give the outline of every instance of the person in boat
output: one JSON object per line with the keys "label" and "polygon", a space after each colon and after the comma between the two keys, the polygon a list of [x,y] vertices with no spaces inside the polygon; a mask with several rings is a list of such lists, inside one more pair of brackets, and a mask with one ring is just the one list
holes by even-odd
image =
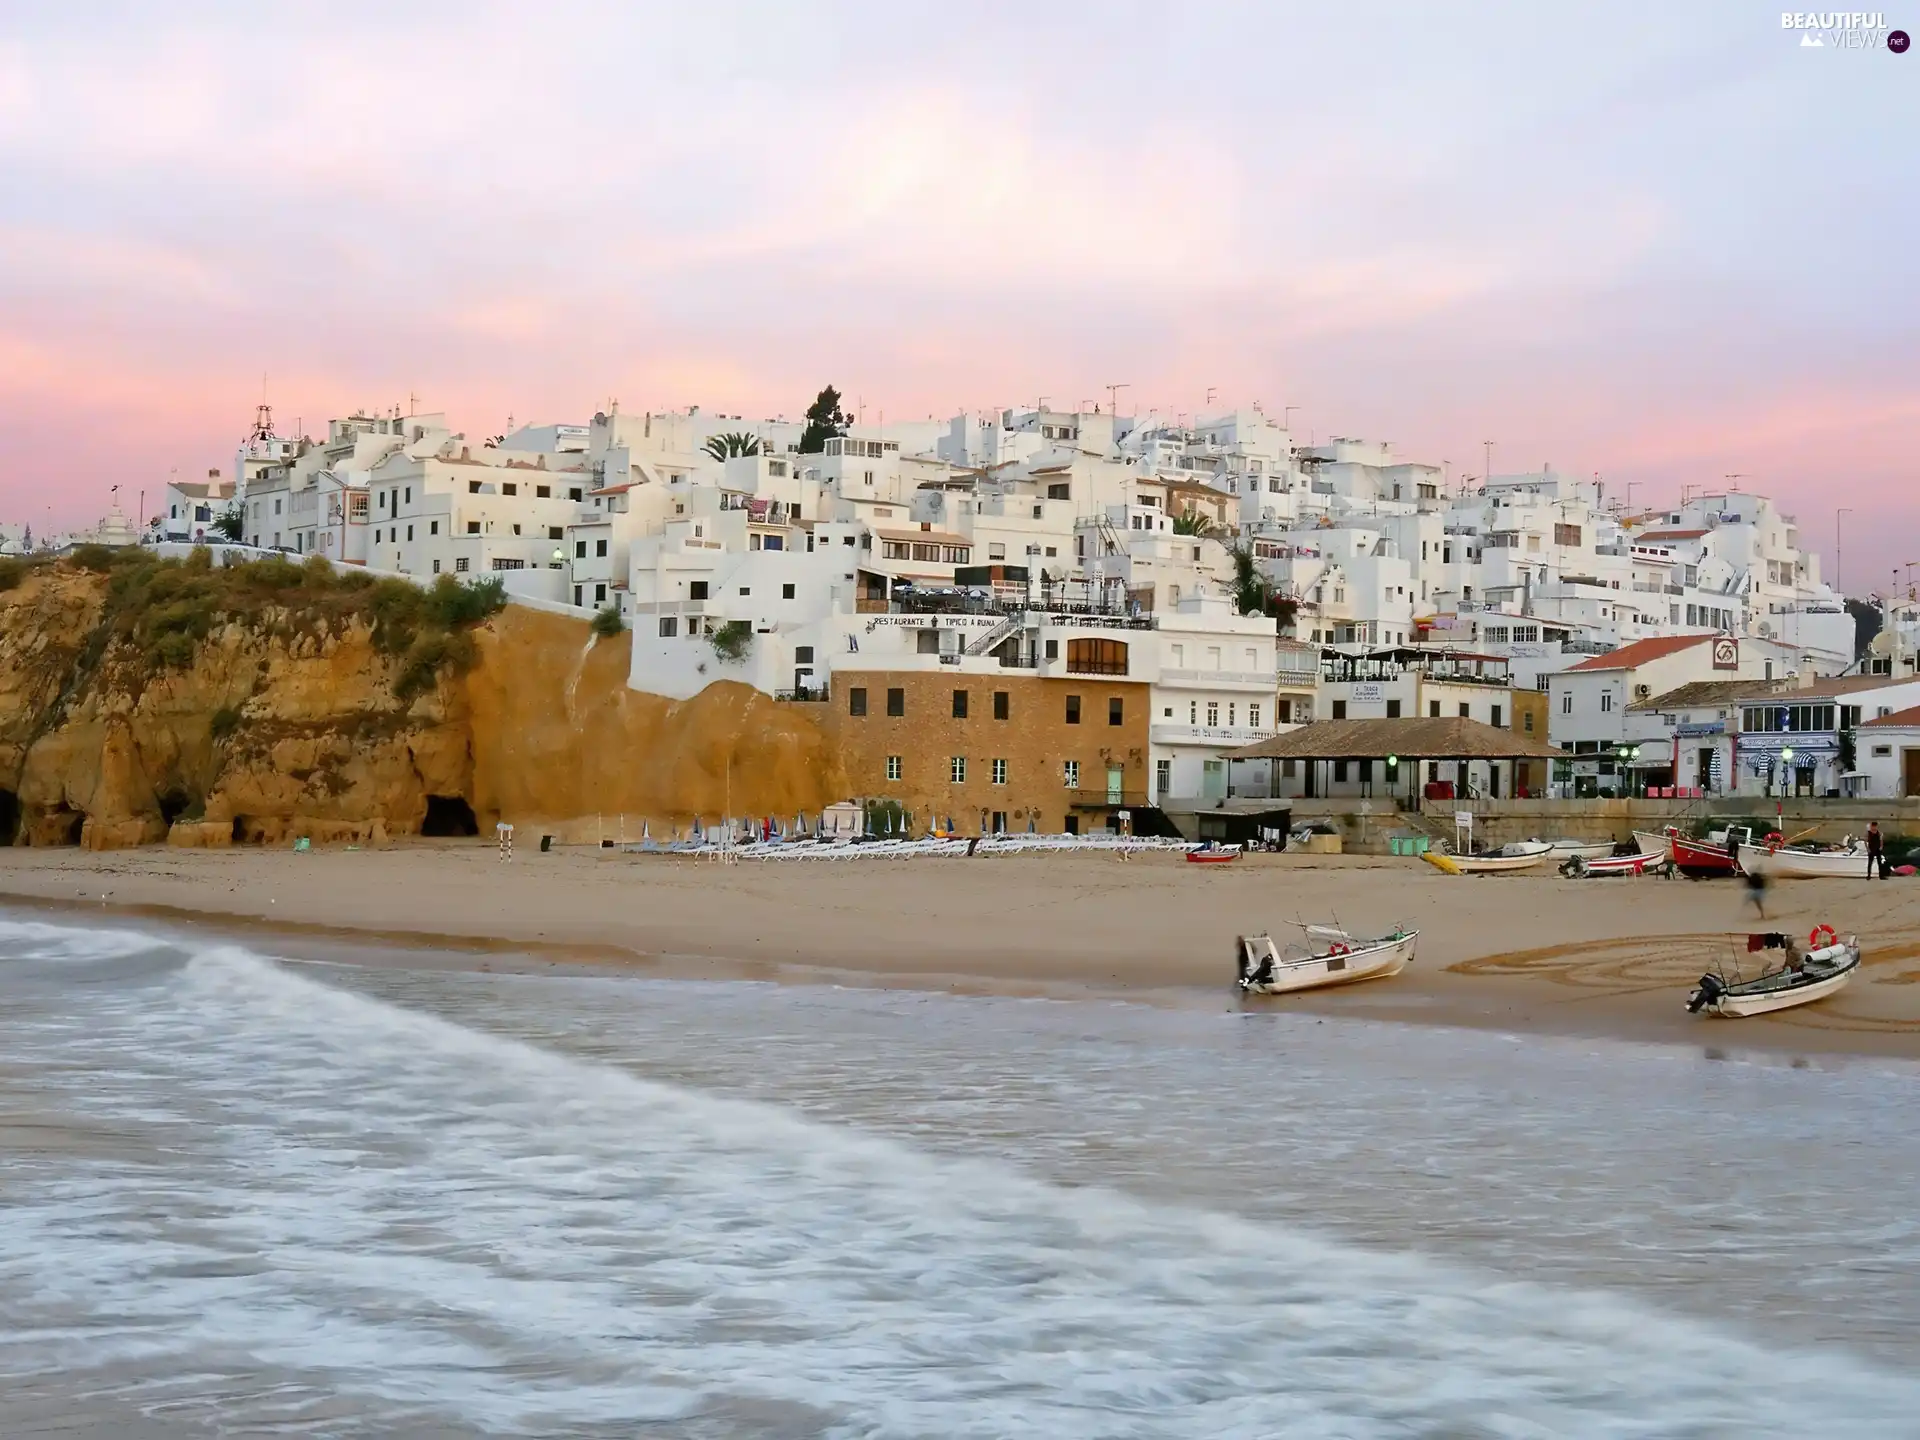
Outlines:
{"label": "person in boat", "polygon": [[1866,833],[1866,843],[1868,862],[1868,878],[1886,878],[1886,869],[1884,857],[1884,837],[1876,821],[1869,823]]}

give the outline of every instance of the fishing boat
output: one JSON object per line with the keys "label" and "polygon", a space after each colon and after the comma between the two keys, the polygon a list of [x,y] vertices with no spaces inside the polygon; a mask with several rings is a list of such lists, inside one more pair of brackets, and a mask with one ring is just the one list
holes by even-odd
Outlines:
{"label": "fishing boat", "polygon": [[1552,848],[1547,842],[1514,842],[1495,850],[1474,854],[1449,855],[1431,851],[1422,854],[1423,859],[1449,874],[1499,873],[1529,869],[1544,863],[1552,852]]}
{"label": "fishing boat", "polygon": [[1594,859],[1612,856],[1616,847],[1613,841],[1594,842],[1565,838],[1547,841],[1552,852],[1551,858],[1563,861],[1571,857]]}
{"label": "fishing boat", "polygon": [[1696,839],[1677,834],[1670,837],[1669,848],[1674,867],[1691,878],[1733,875],[1737,867],[1731,846],[1726,840]]}
{"label": "fishing boat", "polygon": [[1669,862],[1663,857],[1642,853],[1615,855],[1592,858],[1575,855],[1565,860],[1559,868],[1561,875],[1576,878],[1618,876],[1638,876],[1651,872],[1663,871]]}
{"label": "fishing boat", "polygon": [[1238,847],[1227,847],[1215,846],[1211,841],[1187,851],[1185,858],[1188,863],[1215,864],[1230,863],[1238,860],[1244,852]]}
{"label": "fishing boat", "polygon": [[1818,925],[1809,936],[1809,949],[1802,954],[1791,938],[1778,932],[1745,936],[1748,953],[1783,952],[1781,964],[1747,980],[1737,973],[1730,979],[1722,966],[1702,975],[1686,1004],[1690,1013],[1737,1018],[1773,1012],[1825,999],[1844,988],[1860,965],[1861,956],[1857,936],[1839,937],[1832,926]]}
{"label": "fishing boat", "polygon": [[1307,940],[1282,952],[1269,935],[1242,936],[1236,939],[1236,960],[1239,987],[1247,994],[1273,995],[1395,976],[1413,960],[1418,932],[1401,927],[1376,938],[1355,937],[1337,927],[1303,926]]}
{"label": "fishing boat", "polygon": [[1671,858],[1670,842],[1673,837],[1667,833],[1656,833],[1636,831],[1632,833],[1636,844],[1641,853],[1660,858]]}
{"label": "fishing boat", "polygon": [[1745,873],[1773,878],[1869,878],[1868,852],[1850,839],[1841,847],[1811,847],[1786,844],[1777,831],[1758,844],[1743,840],[1738,846],[1738,864]]}

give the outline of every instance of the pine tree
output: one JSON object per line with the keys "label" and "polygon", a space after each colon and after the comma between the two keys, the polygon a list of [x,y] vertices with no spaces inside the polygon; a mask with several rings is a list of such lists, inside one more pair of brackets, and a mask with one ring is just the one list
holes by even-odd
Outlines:
{"label": "pine tree", "polygon": [[819,453],[824,450],[826,439],[844,435],[852,419],[840,408],[841,394],[835,387],[829,385],[820,392],[812,406],[806,412],[807,425],[800,440],[799,449],[800,453]]}

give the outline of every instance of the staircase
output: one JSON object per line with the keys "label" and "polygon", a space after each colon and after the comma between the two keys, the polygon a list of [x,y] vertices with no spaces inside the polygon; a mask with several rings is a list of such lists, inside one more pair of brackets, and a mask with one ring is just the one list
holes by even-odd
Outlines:
{"label": "staircase", "polygon": [[965,654],[972,656],[984,656],[992,651],[1021,628],[1023,623],[1022,616],[1015,615],[1006,617],[998,624],[966,647]]}

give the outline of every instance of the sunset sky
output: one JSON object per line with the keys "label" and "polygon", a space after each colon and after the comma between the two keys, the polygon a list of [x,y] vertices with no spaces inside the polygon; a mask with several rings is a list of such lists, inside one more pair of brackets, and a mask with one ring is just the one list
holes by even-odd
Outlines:
{"label": "sunset sky", "polygon": [[[1836,507],[1847,504],[1843,581],[1861,592],[1920,555],[1920,297],[1920,54],[1807,49],[1760,5],[619,4],[136,4],[11,0],[0,22],[0,519],[65,526],[97,520],[113,483],[155,505],[166,476],[228,467],[265,386],[283,426],[417,399],[477,436],[516,420],[580,421],[606,403],[794,415],[830,380],[874,418],[1098,398],[1123,381],[1132,407],[1294,406],[1297,432],[1391,439],[1405,456],[1478,474],[1488,438],[1500,473],[1552,464],[1653,502],[1724,480],[1782,498],[1831,565]],[[1888,19],[1920,34],[1920,8]]]}

